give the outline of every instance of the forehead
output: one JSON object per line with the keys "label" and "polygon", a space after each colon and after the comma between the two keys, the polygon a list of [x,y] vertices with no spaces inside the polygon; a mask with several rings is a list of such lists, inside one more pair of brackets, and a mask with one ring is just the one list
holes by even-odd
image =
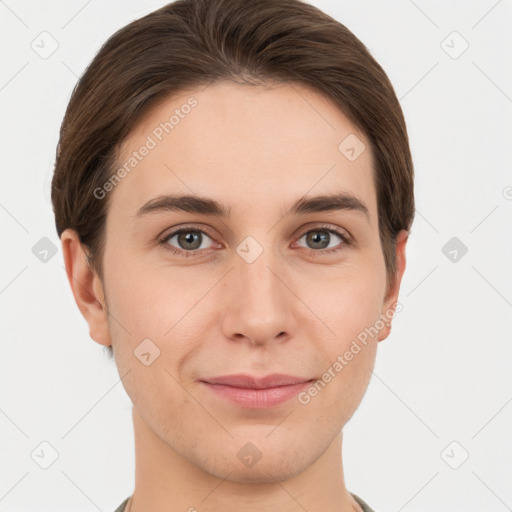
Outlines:
{"label": "forehead", "polygon": [[281,208],[294,202],[301,196],[346,191],[364,199],[372,217],[377,209],[373,178],[373,160],[368,140],[331,101],[319,93],[297,84],[253,86],[221,82],[187,91],[161,101],[144,116],[123,143],[118,158],[118,165],[128,171],[113,192],[115,204],[123,206],[127,213],[130,205],[132,214],[144,203],[160,194],[173,193],[197,194],[215,198],[240,210],[261,206]]}

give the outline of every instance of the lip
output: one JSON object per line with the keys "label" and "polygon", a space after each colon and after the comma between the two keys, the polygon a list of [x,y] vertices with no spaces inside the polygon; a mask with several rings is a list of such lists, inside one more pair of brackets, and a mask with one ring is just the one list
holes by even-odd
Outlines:
{"label": "lip", "polygon": [[301,377],[278,374],[273,374],[260,378],[242,374],[233,375],[209,378],[199,381],[220,397],[232,401],[244,408],[261,409],[273,407],[285,402],[297,395],[303,389],[309,385],[313,380]]}

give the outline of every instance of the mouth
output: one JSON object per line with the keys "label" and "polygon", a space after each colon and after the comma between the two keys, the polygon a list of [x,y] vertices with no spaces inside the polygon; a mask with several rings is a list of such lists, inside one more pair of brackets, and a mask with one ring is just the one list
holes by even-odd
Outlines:
{"label": "mouth", "polygon": [[251,376],[242,374],[233,375],[209,378],[199,381],[217,396],[236,404],[242,408],[259,409],[271,408],[281,404],[291,399],[315,380],[301,377],[279,374],[274,374],[261,378]]}

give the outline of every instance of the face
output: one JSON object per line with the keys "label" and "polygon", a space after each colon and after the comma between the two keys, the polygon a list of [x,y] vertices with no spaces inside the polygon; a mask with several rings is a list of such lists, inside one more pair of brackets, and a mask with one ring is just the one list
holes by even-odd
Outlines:
{"label": "face", "polygon": [[[126,140],[119,155],[119,168],[132,159],[117,186],[109,188],[103,287],[109,315],[90,322],[91,334],[98,342],[113,345],[115,359],[126,390],[145,425],[178,454],[213,476],[225,478],[227,468],[231,469],[229,480],[251,482],[294,476],[318,460],[352,415],[365,393],[374,363],[377,343],[390,333],[382,320],[389,321],[399,289],[388,295],[383,254],[380,244],[372,156],[368,139],[325,97],[297,85],[255,87],[222,82],[165,100],[145,116]],[[279,382],[259,383],[271,390],[243,390],[239,381],[228,385],[205,383],[219,377],[242,374],[258,378],[276,374],[297,377],[301,384],[277,387]],[[261,459],[254,465],[239,462],[248,454]]]}

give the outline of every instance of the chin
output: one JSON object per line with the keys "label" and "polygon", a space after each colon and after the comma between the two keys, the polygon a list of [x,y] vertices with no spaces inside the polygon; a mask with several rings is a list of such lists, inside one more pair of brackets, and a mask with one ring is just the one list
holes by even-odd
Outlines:
{"label": "chin", "polygon": [[[202,459],[203,469],[214,476],[234,483],[269,484],[285,481],[296,476],[308,468],[318,458],[312,453],[306,453],[303,446],[283,446],[282,440],[276,440],[278,449],[270,443],[262,441],[253,443],[248,441],[240,446],[238,442],[236,447],[228,449],[216,458]],[[319,457],[323,450],[319,450]]]}

